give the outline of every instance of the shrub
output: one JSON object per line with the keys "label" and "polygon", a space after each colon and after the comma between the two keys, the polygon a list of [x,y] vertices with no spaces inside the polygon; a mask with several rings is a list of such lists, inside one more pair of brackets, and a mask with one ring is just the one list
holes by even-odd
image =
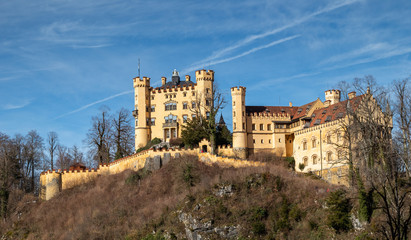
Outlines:
{"label": "shrub", "polygon": [[286,157],[285,160],[287,163],[287,167],[293,170],[295,170],[295,159],[292,157]]}
{"label": "shrub", "polygon": [[305,164],[303,163],[299,163],[299,165],[298,166],[300,171],[303,171],[305,167]]}
{"label": "shrub", "polygon": [[183,147],[184,145],[183,140],[180,138],[171,138],[169,142],[170,146],[174,146]]}
{"label": "shrub", "polygon": [[258,235],[262,235],[266,234],[266,229],[264,223],[263,223],[259,221],[258,222],[254,222],[252,225],[252,229],[254,233],[254,234]]}
{"label": "shrub", "polygon": [[136,153],[139,153],[140,152],[148,149],[155,145],[156,145],[162,142],[162,140],[158,138],[155,138],[153,139],[145,146],[136,150]]}
{"label": "shrub", "polygon": [[350,212],[352,208],[350,201],[346,196],[346,192],[341,189],[331,193],[329,197],[326,200],[328,208],[327,224],[331,227],[335,229],[337,233],[350,230],[352,227],[350,216]]}

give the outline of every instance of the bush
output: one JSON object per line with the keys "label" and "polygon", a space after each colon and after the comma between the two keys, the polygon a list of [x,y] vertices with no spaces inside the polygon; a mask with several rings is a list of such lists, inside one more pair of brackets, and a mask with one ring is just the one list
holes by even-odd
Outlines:
{"label": "bush", "polygon": [[263,223],[259,221],[258,222],[254,222],[252,225],[252,229],[254,233],[254,234],[258,235],[262,235],[266,234],[266,229],[264,223]]}
{"label": "bush", "polygon": [[162,142],[162,140],[158,138],[155,138],[153,139],[145,146],[136,150],[136,153],[139,153],[140,152],[148,149],[155,145],[156,145]]}
{"label": "bush", "polygon": [[331,227],[335,229],[337,233],[350,230],[352,227],[350,216],[350,212],[352,208],[350,201],[346,196],[346,192],[341,189],[331,193],[329,197],[326,200],[328,208],[327,224]]}
{"label": "bush", "polygon": [[171,138],[169,142],[170,146],[173,146],[184,147],[184,144],[182,139],[180,138]]}
{"label": "bush", "polygon": [[299,163],[298,167],[300,171],[303,171],[305,167],[305,164],[303,163]]}
{"label": "bush", "polygon": [[295,170],[295,159],[292,157],[286,157],[285,160],[287,163],[287,167],[293,170]]}

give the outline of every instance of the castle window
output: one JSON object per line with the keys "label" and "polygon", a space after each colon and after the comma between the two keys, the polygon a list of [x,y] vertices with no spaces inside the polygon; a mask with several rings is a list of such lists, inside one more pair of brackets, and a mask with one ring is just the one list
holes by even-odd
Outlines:
{"label": "castle window", "polygon": [[166,98],[168,98],[168,95],[165,95]]}
{"label": "castle window", "polygon": [[195,92],[192,92],[192,96],[195,96]]}
{"label": "castle window", "polygon": [[135,126],[138,126],[138,119],[136,118],[135,122]]}
{"label": "castle window", "polygon": [[233,112],[233,117],[237,116],[236,115],[236,112],[234,110]]}
{"label": "castle window", "polygon": [[233,106],[235,106],[235,101],[233,101]]}
{"label": "castle window", "polygon": [[270,131],[271,131],[271,124],[267,124],[267,130]]}
{"label": "castle window", "polygon": [[210,100],[207,99],[206,102],[206,106],[210,106]]}
{"label": "castle window", "polygon": [[340,142],[341,140],[341,135],[338,131],[337,136],[337,142]]}
{"label": "castle window", "polygon": [[210,112],[206,112],[206,117],[208,121],[210,118]]}
{"label": "castle window", "polygon": [[303,143],[303,150],[307,150],[307,142],[305,140]]}
{"label": "castle window", "polygon": [[185,92],[183,92],[183,97],[186,97],[187,93]]}
{"label": "castle window", "polygon": [[265,125],[261,124],[260,125],[260,130],[263,131],[264,129],[263,125],[264,126]]}
{"label": "castle window", "polygon": [[151,112],[155,112],[155,105],[152,105],[151,108]]}
{"label": "castle window", "polygon": [[255,143],[255,139],[253,139],[253,143]]}
{"label": "castle window", "polygon": [[328,162],[332,161],[332,152],[328,152],[327,155],[327,160]]}
{"label": "castle window", "polygon": [[177,104],[175,103],[166,103],[165,105],[165,109],[166,111],[175,110],[177,109]]}
{"label": "castle window", "polygon": [[281,138],[279,138],[279,143],[281,143]]}
{"label": "castle window", "polygon": [[236,123],[234,123],[234,131],[236,128]]}
{"label": "castle window", "polygon": [[271,144],[271,139],[269,139],[269,143]]}
{"label": "castle window", "polygon": [[151,100],[154,100],[154,96],[151,96]]}
{"label": "castle window", "polygon": [[313,165],[317,164],[317,156],[315,155],[312,156],[312,161]]}
{"label": "castle window", "polygon": [[183,102],[183,109],[187,109],[188,107],[188,106],[187,102]]}
{"label": "castle window", "polygon": [[316,138],[312,139],[312,148],[315,148],[316,146],[316,139],[314,139]]}
{"label": "castle window", "polygon": [[308,157],[304,157],[303,160],[303,164],[306,166],[308,166]]}
{"label": "castle window", "polygon": [[196,114],[192,114],[192,119],[195,119],[196,118]]}
{"label": "castle window", "polygon": [[155,126],[155,118],[151,118],[151,126]]}
{"label": "castle window", "polygon": [[176,138],[177,136],[177,131],[174,131],[173,133],[173,137]]}
{"label": "castle window", "polygon": [[206,93],[209,93],[210,89],[211,88],[206,88]]}
{"label": "castle window", "polygon": [[187,115],[183,115],[183,123],[186,123],[187,121],[188,116]]}
{"label": "castle window", "polygon": [[242,124],[242,129],[245,130],[245,123]]}
{"label": "castle window", "polygon": [[170,131],[167,130],[166,133],[166,138],[170,138]]}
{"label": "castle window", "polygon": [[261,141],[262,145],[264,142],[264,140],[262,138]]}
{"label": "castle window", "polygon": [[245,112],[243,110],[242,115],[243,116],[245,116]]}
{"label": "castle window", "polygon": [[151,120],[152,119],[146,118],[146,125],[150,125],[149,124]]}
{"label": "castle window", "polygon": [[327,144],[331,144],[331,135],[327,135],[326,138]]}
{"label": "castle window", "polygon": [[192,109],[195,109],[196,107],[196,102],[194,100],[192,103]]}
{"label": "castle window", "polygon": [[252,130],[256,130],[256,128],[255,124],[252,124]]}
{"label": "castle window", "polygon": [[165,119],[165,123],[176,123],[177,121],[177,116],[175,115],[169,114],[171,115],[166,116]]}

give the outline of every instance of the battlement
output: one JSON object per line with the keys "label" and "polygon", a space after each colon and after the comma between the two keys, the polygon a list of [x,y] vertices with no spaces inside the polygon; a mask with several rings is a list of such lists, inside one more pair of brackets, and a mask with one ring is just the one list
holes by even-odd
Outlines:
{"label": "battlement", "polygon": [[239,86],[237,87],[232,87],[231,90],[231,94],[234,95],[241,95],[239,94],[245,95],[246,91],[246,87]]}
{"label": "battlement", "polygon": [[330,100],[330,105],[340,102],[340,92],[341,94],[340,90],[336,90],[332,89],[333,90],[329,90],[325,91],[325,97],[326,101]]}
{"label": "battlement", "polygon": [[196,79],[197,83],[199,81],[205,80],[206,81],[213,81],[214,79],[214,71],[212,70],[207,70],[203,69],[201,70],[197,70],[196,73]]}
{"label": "battlement", "polygon": [[161,87],[157,87],[153,89],[150,89],[150,90],[152,94],[161,93],[173,92],[184,91],[195,90],[195,87],[198,85],[196,84],[190,84],[185,86],[181,85],[173,86]]}
{"label": "battlement", "polygon": [[141,77],[137,77],[133,79],[133,84],[134,88],[139,87],[150,87],[150,78],[146,77],[140,78]]}

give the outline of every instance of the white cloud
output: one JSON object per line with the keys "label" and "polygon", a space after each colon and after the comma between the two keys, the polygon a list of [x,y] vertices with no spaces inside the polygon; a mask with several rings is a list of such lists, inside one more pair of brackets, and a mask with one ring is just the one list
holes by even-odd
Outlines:
{"label": "white cloud", "polygon": [[10,110],[19,109],[24,107],[28,105],[33,101],[31,100],[24,100],[23,102],[15,103],[11,103],[3,105],[3,109],[6,110]]}

